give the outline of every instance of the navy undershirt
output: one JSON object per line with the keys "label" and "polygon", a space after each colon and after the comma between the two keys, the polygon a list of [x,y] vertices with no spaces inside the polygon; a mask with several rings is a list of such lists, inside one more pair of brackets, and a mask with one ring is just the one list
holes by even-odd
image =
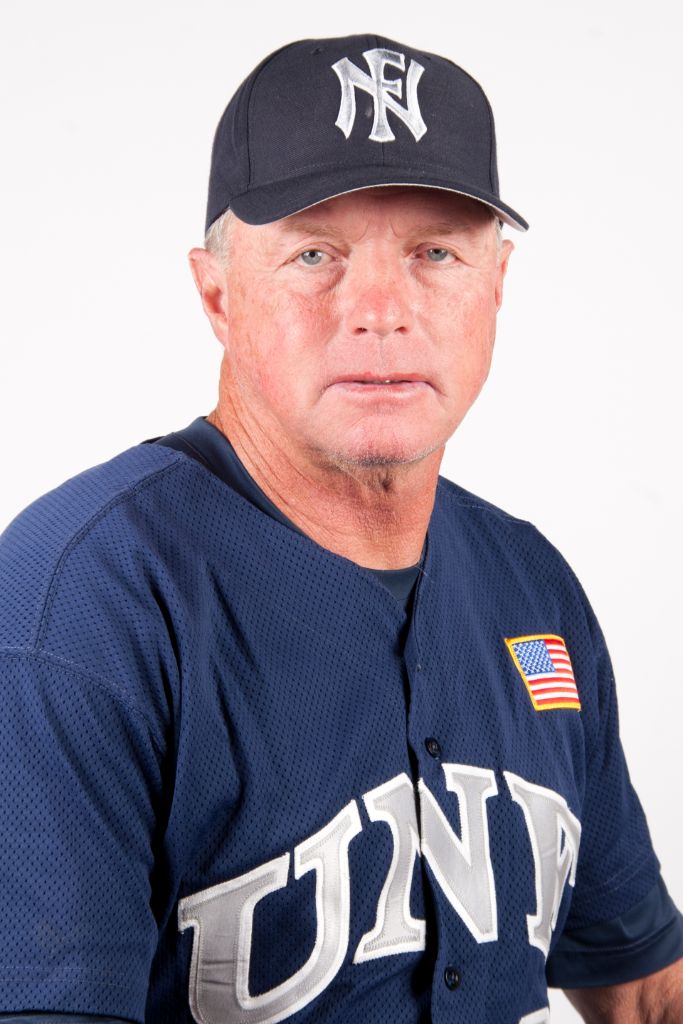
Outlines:
{"label": "navy undershirt", "polygon": [[[579,988],[616,984],[653,973],[683,957],[683,920],[660,877],[657,884],[643,900],[619,918],[562,934],[551,952],[546,971],[548,982],[552,987]],[[181,451],[198,461],[257,508],[298,532],[302,532],[272,503],[247,472],[227,438],[203,417],[199,417],[183,430],[149,440]],[[48,1024],[51,1020],[63,1024],[130,1024],[118,1018],[43,1012],[0,1014],[1,1024]],[[368,569],[387,587],[409,615],[411,599],[423,559],[417,565],[397,570]]]}

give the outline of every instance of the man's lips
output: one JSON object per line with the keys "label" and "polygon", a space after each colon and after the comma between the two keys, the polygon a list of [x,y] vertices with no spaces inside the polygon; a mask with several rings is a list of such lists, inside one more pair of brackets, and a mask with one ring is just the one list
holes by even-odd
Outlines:
{"label": "man's lips", "polygon": [[384,392],[392,394],[408,394],[417,393],[431,386],[424,376],[411,373],[404,374],[400,373],[380,375],[366,373],[344,374],[332,380],[329,386],[335,389],[353,393],[371,393],[376,394]]}
{"label": "man's lips", "polygon": [[331,381],[329,388],[332,392],[345,396],[350,400],[398,401],[402,402],[417,398],[431,389],[431,385],[423,375],[414,373],[398,373],[376,374],[364,372],[341,375]]}

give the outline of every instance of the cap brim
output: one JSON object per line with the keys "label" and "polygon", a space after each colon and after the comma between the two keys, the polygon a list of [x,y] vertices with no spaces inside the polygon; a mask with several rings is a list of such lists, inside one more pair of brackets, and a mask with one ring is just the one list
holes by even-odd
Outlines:
{"label": "cap brim", "polygon": [[229,206],[239,218],[249,224],[258,225],[279,220],[331,198],[367,188],[384,186],[399,185],[438,189],[469,197],[486,205],[505,223],[517,230],[526,231],[529,225],[522,217],[494,195],[459,182],[448,182],[414,170],[391,167],[360,168],[352,174],[348,168],[338,172],[318,173],[258,187],[233,198]]}

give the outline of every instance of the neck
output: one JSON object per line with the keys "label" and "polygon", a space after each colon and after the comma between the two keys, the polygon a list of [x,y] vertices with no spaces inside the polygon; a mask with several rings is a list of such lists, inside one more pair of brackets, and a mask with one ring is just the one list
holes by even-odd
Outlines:
{"label": "neck", "polygon": [[268,437],[244,429],[228,404],[220,403],[206,419],[226,435],[249,474],[269,498],[298,528],[323,547],[368,568],[395,569],[413,565],[419,562],[433,506],[443,448],[412,464],[374,467],[332,465],[296,457]]}

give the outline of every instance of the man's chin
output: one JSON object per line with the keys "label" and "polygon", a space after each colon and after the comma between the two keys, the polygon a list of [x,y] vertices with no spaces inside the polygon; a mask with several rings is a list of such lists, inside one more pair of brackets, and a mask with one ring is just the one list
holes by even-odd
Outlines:
{"label": "man's chin", "polygon": [[442,448],[445,442],[440,440],[427,445],[420,445],[394,439],[390,442],[368,442],[361,444],[350,444],[324,450],[318,449],[318,455],[329,464],[342,468],[373,469],[406,466],[420,462],[436,451]]}

